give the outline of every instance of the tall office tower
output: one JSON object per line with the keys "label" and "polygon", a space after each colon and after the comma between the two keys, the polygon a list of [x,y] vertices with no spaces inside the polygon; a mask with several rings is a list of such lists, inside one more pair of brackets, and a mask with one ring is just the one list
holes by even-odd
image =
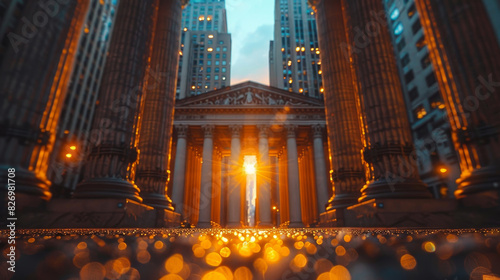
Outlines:
{"label": "tall office tower", "polygon": [[271,44],[270,68],[270,85],[276,87],[308,96],[323,99],[323,93],[321,63],[315,15],[313,9],[308,5],[307,0],[276,0],[275,5],[275,17],[274,40]]}
{"label": "tall office tower", "polygon": [[76,59],[65,103],[58,126],[55,144],[49,171],[49,178],[53,183],[53,194],[57,196],[60,191],[69,191],[74,189],[79,180],[83,160],[88,142],[98,140],[96,135],[89,135],[98,96],[98,91],[103,73],[104,65],[112,31],[115,13],[119,0],[91,0],[78,46]]}
{"label": "tall office tower", "polygon": [[395,51],[396,58],[403,87],[404,96],[418,158],[418,167],[421,178],[429,186],[436,197],[452,197],[456,187],[455,181],[460,175],[460,169],[457,155],[452,143],[450,126],[441,93],[436,78],[434,68],[430,60],[426,39],[416,7],[414,0],[386,0],[385,5],[388,16],[388,22]]}
{"label": "tall office tower", "polygon": [[227,21],[225,5],[225,0],[192,0],[185,8],[182,13],[182,25],[181,46],[177,87],[177,99],[180,99],[201,94],[213,90],[225,87],[230,85],[231,45],[231,36],[227,30]]}
{"label": "tall office tower", "polygon": [[7,50],[8,45],[15,45],[22,42],[18,36],[23,34],[15,34],[15,29],[21,19],[22,13],[26,5],[24,0],[0,0],[0,64]]}

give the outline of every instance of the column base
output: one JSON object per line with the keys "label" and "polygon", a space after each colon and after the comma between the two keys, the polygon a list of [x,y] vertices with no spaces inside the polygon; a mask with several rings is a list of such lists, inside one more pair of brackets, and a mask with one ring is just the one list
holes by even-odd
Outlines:
{"label": "column base", "polygon": [[[468,197],[474,197],[481,193],[496,193],[500,192],[500,166],[488,166],[475,170],[467,175],[462,177],[457,180],[457,191],[455,191],[455,195],[457,199],[465,199]],[[494,206],[498,206],[500,202],[497,194],[496,202],[493,202]],[[477,201],[480,203],[476,206],[484,207],[484,202]]]}
{"label": "column base", "polygon": [[293,222],[290,222],[290,225],[289,223],[288,228],[302,228],[304,227],[304,223],[303,225],[302,221],[297,221]]}
{"label": "column base", "polygon": [[[34,173],[23,168],[3,165],[0,168],[0,178],[4,187],[2,188],[4,191],[8,191],[8,179],[11,179],[15,181],[15,189],[16,195],[23,194],[30,197],[38,198],[42,200],[49,200],[52,196],[50,189],[51,182],[44,178],[37,177]],[[8,169],[15,168],[15,177],[11,178],[8,177]]]}
{"label": "column base", "polygon": [[174,207],[171,200],[169,199],[167,195],[163,195],[155,193],[141,193],[141,196],[143,200],[143,203],[150,206],[161,209],[168,209],[166,210],[174,211]]}
{"label": "column base", "polygon": [[128,181],[122,179],[114,178],[100,178],[98,179],[93,179],[84,181],[78,185],[74,194],[74,198],[106,198],[129,199],[137,202],[142,203],[143,199],[139,195],[140,190],[137,186]]}
{"label": "column base", "polygon": [[197,222],[199,223],[195,226],[198,228],[211,228],[213,227],[211,222]]}
{"label": "column base", "polygon": [[344,213],[345,222],[345,226],[354,227],[411,227],[434,228],[443,228],[447,227],[452,228],[459,226],[454,215],[458,208],[457,200],[451,199],[392,199],[373,199],[347,208]]}
{"label": "column base", "polygon": [[19,221],[20,228],[144,228],[167,227],[176,227],[180,225],[180,215],[171,211],[163,209],[154,209],[153,207],[133,201],[129,199],[118,199],[114,198],[102,199],[54,199],[47,203],[46,210],[34,212],[24,213],[22,217]]}
{"label": "column base", "polygon": [[364,186],[361,190],[361,197],[357,200],[361,203],[373,199],[391,198],[410,199],[419,199],[432,198],[432,194],[428,190],[426,184],[418,179],[400,179],[396,178],[390,182],[385,179],[380,179],[372,182]]}
{"label": "column base", "polygon": [[346,208],[355,204],[358,203],[359,194],[341,194],[337,195],[334,195],[332,199],[328,202],[326,209],[326,211],[330,211],[335,209]]}
{"label": "column base", "polygon": [[261,228],[271,228],[275,226],[271,223],[273,222],[259,222],[256,227]]}

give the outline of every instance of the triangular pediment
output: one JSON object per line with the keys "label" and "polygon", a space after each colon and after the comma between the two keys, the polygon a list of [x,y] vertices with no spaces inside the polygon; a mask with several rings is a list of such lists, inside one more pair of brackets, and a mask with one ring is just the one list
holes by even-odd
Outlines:
{"label": "triangular pediment", "polygon": [[249,81],[196,96],[176,101],[176,107],[180,108],[193,107],[205,107],[209,106],[226,107],[275,107],[285,106],[294,107],[323,107],[324,105],[322,100],[305,96],[295,93]]}

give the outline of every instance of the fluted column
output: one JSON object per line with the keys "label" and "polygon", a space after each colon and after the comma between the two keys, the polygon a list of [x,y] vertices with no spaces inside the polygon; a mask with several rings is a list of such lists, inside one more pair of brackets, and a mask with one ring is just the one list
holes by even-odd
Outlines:
{"label": "fluted column", "polygon": [[[360,202],[375,198],[431,198],[426,186],[419,178],[414,149],[400,81],[394,55],[393,48],[386,22],[385,13],[379,13],[385,9],[381,0],[343,0],[344,10],[346,16],[349,40],[352,44],[350,50],[354,63],[360,88],[360,93],[364,115],[366,120],[369,143],[364,150],[364,159],[369,163],[373,173],[370,182],[361,191]],[[374,13],[380,17],[380,22],[374,22],[373,17]]]}
{"label": "fluted column", "polygon": [[[365,183],[365,176],[361,155],[361,151],[363,147],[361,124],[360,119],[358,89],[353,76],[349,54],[346,48],[348,41],[344,16],[343,17],[341,0],[311,0],[311,4],[315,7],[318,24],[319,42],[321,53],[326,114],[327,129],[330,146],[334,188],[333,195],[328,202],[327,210],[344,208],[356,203],[360,195],[360,190]],[[319,149],[319,138],[315,142],[315,155],[317,147]],[[322,199],[319,206],[324,207]],[[315,174],[319,174],[317,169]],[[319,212],[324,212],[323,208]]]}
{"label": "fluted column", "polygon": [[269,154],[269,125],[258,126],[259,132],[259,144],[259,157],[257,165],[258,167],[257,178],[258,176],[257,193],[257,197],[259,210],[258,225],[262,227],[272,226],[271,205],[271,181],[272,175],[271,164]]}
{"label": "fluted column", "polygon": [[165,194],[169,177],[170,153],[172,134],[173,116],[178,68],[178,56],[180,36],[181,8],[181,0],[159,0],[157,16],[149,68],[149,76],[145,90],[144,104],[140,126],[140,137],[139,141],[140,157],[135,180],[141,191],[141,196],[146,204],[159,208],[174,210],[170,198]]}
{"label": "fluted column", "polygon": [[289,209],[288,186],[288,171],[287,162],[286,155],[287,157],[286,147],[284,146],[281,150],[279,157],[279,191],[280,201],[279,205],[280,219],[279,223],[281,224],[285,222],[289,221]]}
{"label": "fluted column", "polygon": [[293,125],[285,125],[287,136],[287,155],[288,177],[289,210],[290,214],[290,227],[302,227],[301,203],[300,194],[299,176],[298,155],[296,139],[296,132],[297,126]]}
{"label": "fluted column", "polygon": [[232,227],[238,227],[242,226],[241,216],[242,214],[242,195],[242,190],[241,186],[242,180],[241,148],[241,144],[240,135],[242,126],[233,125],[229,127],[231,131],[232,136],[231,141],[231,153],[229,161],[229,168],[230,172],[229,177],[228,202],[229,206],[228,213],[228,219],[227,226]]}
{"label": "fluted column", "polygon": [[468,1],[446,0],[439,1],[417,0],[416,2],[426,37],[431,58],[446,108],[452,131],[452,138],[460,158],[461,176],[457,181],[458,189],[455,194],[458,199],[476,194],[491,195],[498,205],[498,191],[500,191],[500,80],[500,47],[494,35],[494,30],[483,1]]}
{"label": "fluted column", "polygon": [[15,179],[18,211],[23,197],[49,200],[51,196],[49,189],[51,183],[47,180],[46,175],[49,164],[49,156],[53,149],[55,138],[56,128],[65,98],[78,43],[88,6],[89,0],[69,1],[61,1],[50,7],[41,8],[40,1],[27,0],[22,16],[23,19],[9,36],[10,41],[0,65],[0,109],[0,178],[3,183],[1,190],[7,190],[8,170],[15,167]]}
{"label": "fluted column", "polygon": [[316,193],[318,204],[318,213],[324,213],[328,202],[329,195],[328,194],[328,181],[326,169],[326,162],[324,157],[323,140],[323,127],[320,125],[313,125],[312,128],[313,142],[314,164],[314,171],[316,186]]}
{"label": "fluted column", "polygon": [[202,160],[201,177],[201,184],[200,201],[198,227],[211,227],[211,210],[212,194],[213,172],[213,141],[214,125],[206,125],[202,127],[204,133],[203,156]]}
{"label": "fluted column", "polygon": [[86,162],[84,181],[77,186],[75,197],[80,198],[126,198],[142,202],[138,187],[134,184],[137,159],[139,155],[138,145],[141,105],[143,101],[144,81],[149,58],[157,5],[157,1],[153,0],[134,1],[130,0],[120,1],[115,21],[113,35],[110,43],[108,56],[101,84],[99,105],[94,116],[93,129],[99,133],[99,137],[90,145],[90,153]]}
{"label": "fluted column", "polygon": [[221,152],[220,147],[216,146],[213,153],[213,174],[212,187],[211,220],[217,224],[221,225],[221,191],[222,193],[221,184],[222,160],[222,156]]}
{"label": "fluted column", "polygon": [[182,214],[184,196],[186,184],[186,179],[185,181],[186,173],[186,167],[187,139],[188,126],[180,125],[175,127],[177,134],[177,142],[175,162],[174,169],[173,180],[172,199],[174,203],[174,208],[177,213]]}

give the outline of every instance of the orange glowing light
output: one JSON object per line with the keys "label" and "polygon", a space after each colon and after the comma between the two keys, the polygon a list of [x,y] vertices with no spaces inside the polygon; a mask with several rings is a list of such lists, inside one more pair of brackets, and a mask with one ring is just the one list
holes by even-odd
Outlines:
{"label": "orange glowing light", "polygon": [[441,168],[439,169],[440,173],[444,174],[445,173],[448,171],[446,168]]}
{"label": "orange glowing light", "polygon": [[68,154],[70,153],[66,154],[67,159],[68,158],[71,158],[72,156],[72,154]]}
{"label": "orange glowing light", "polygon": [[72,150],[76,150],[76,146],[70,146],[71,151]]}
{"label": "orange glowing light", "polygon": [[244,166],[245,172],[246,174],[251,175],[256,173],[256,169],[255,164],[245,164]]}

